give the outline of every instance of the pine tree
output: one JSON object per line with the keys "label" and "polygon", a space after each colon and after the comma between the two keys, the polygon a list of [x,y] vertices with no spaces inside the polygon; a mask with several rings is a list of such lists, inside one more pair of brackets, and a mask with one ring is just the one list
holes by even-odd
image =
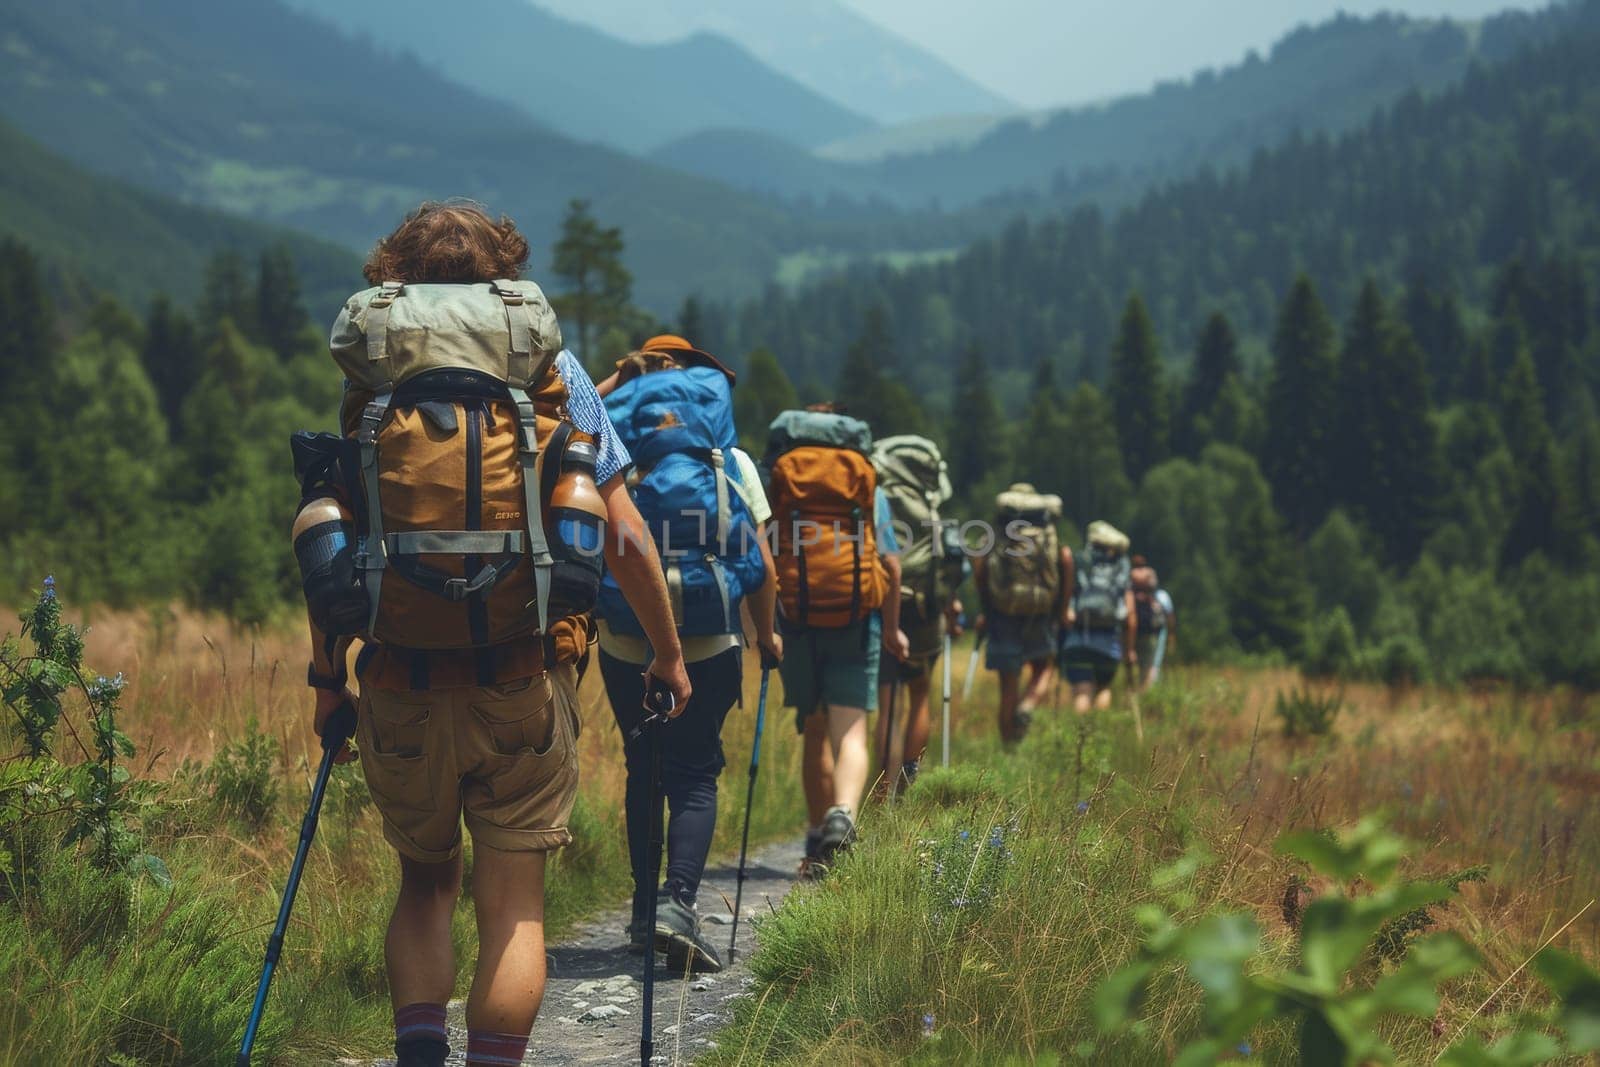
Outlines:
{"label": "pine tree", "polygon": [[1293,650],[1298,647],[1306,611],[1307,589],[1290,534],[1273,505],[1270,490],[1254,460],[1248,454],[1226,446],[1215,445],[1208,448],[1201,462],[1222,476],[1225,511],[1229,518],[1228,547],[1231,558],[1226,589],[1231,628],[1243,647],[1250,651]]}
{"label": "pine tree", "polygon": [[46,444],[59,430],[44,413],[54,410],[50,403],[59,347],[53,308],[47,295],[37,259],[24,244],[8,239],[0,241],[0,380],[5,386],[0,391],[0,514],[7,518],[0,526],[16,532],[34,525],[30,517],[35,513],[34,485],[41,462],[48,451]]}
{"label": "pine tree", "polygon": [[768,425],[780,412],[797,408],[799,403],[796,391],[775,355],[767,348],[758,348],[750,354],[745,371],[739,378],[734,394],[735,421],[748,450],[757,455],[764,446]]}
{"label": "pine tree", "polygon": [[1426,356],[1428,375],[1440,400],[1461,396],[1468,357],[1469,341],[1462,317],[1459,299],[1453,290],[1435,291],[1419,278],[1409,284],[1404,297],[1403,314],[1404,320]]}
{"label": "pine tree", "polygon": [[285,245],[278,243],[263,249],[259,258],[254,316],[258,326],[260,340],[285,360],[292,357],[310,321],[302,301],[301,288],[291,252]]}
{"label": "pine tree", "polygon": [[690,341],[692,345],[701,346],[710,342],[705,336],[706,326],[704,313],[701,303],[697,297],[690,295],[684,299],[678,315],[677,335]]}
{"label": "pine tree", "polygon": [[244,261],[235,250],[225,249],[214,254],[207,266],[199,309],[199,323],[208,341],[216,337],[225,319],[247,337],[256,337],[257,324],[254,298]]}
{"label": "pine tree", "polygon": [[1215,410],[1230,377],[1238,377],[1242,371],[1237,348],[1237,338],[1227,318],[1220,312],[1212,312],[1197,341],[1195,356],[1174,433],[1176,449],[1184,455],[1197,456],[1212,435]]}
{"label": "pine tree", "polygon": [[175,307],[163,293],[152,300],[145,327],[145,340],[141,350],[141,360],[148,376],[156,391],[160,407],[170,426],[177,429],[184,399],[203,370],[203,357],[200,340],[192,320]]}
{"label": "pine tree", "polygon": [[1515,464],[1518,480],[1516,508],[1501,553],[1502,564],[1514,565],[1537,551],[1555,552],[1559,541],[1559,482],[1554,439],[1544,414],[1544,405],[1531,355],[1525,346],[1516,354],[1500,395],[1500,423]]}
{"label": "pine tree", "polygon": [[622,262],[624,244],[620,228],[603,228],[590,212],[588,200],[575,199],[570,202],[562,224],[560,236],[553,249],[552,273],[568,282],[569,291],[554,300],[558,313],[571,316],[577,323],[578,354],[589,366],[591,373],[609,373],[598,351],[597,336],[607,328],[617,324],[624,318],[631,296],[632,276]]}
{"label": "pine tree", "polygon": [[1060,464],[1072,430],[1067,421],[1066,398],[1056,381],[1054,363],[1048,359],[1041,359],[1037,365],[1026,412],[1013,442],[1014,456],[1012,464],[1015,478],[1039,486],[1049,486],[1058,481],[1061,475]]}
{"label": "pine tree", "polygon": [[1281,309],[1272,345],[1273,363],[1269,382],[1262,464],[1274,498],[1291,531],[1303,537],[1320,524],[1330,505],[1329,454],[1336,444],[1335,331],[1309,278],[1298,276]]}
{"label": "pine tree", "polygon": [[1064,419],[1068,430],[1064,440],[1065,449],[1054,460],[1055,475],[1038,487],[1045,491],[1059,491],[1067,503],[1066,511],[1085,525],[1100,517],[1116,523],[1124,522],[1132,501],[1133,487],[1122,464],[1127,451],[1120,447],[1114,414],[1107,398],[1089,382],[1080,382],[1068,399]]}
{"label": "pine tree", "polygon": [[1003,482],[1008,476],[1003,416],[992,389],[989,370],[980,349],[974,344],[967,349],[956,369],[953,403],[947,433],[948,447],[945,454],[956,495],[974,504],[981,488]]}
{"label": "pine tree", "polygon": [[1108,391],[1124,452],[1126,472],[1136,480],[1148,469],[1165,458],[1169,450],[1169,426],[1166,391],[1155,332],[1142,298],[1135,292],[1127,302],[1111,358]]}

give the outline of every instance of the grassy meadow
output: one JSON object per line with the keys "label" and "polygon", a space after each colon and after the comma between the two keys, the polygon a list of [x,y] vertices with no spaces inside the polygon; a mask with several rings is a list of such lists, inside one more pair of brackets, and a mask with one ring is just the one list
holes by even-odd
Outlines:
{"label": "grassy meadow", "polygon": [[[1195,669],[1177,672],[1140,702],[1145,739],[1137,742],[1128,703],[1088,720],[1041,708],[1032,735],[1012,754],[993,740],[991,675],[983,675],[969,712],[957,708],[952,770],[937,772],[938,722],[923,778],[903,803],[863,815],[863,844],[830,882],[804,889],[778,915],[762,918],[755,986],[713,1055],[715,1063],[993,1062],[1058,1055],[1066,1062],[1168,1062],[1197,1029],[1200,1004],[1172,974],[1161,975],[1139,1025],[1108,1038],[1094,1025],[1094,989],[1139,950],[1138,908],[1163,901],[1181,917],[1245,908],[1266,928],[1266,955],[1287,962],[1295,950],[1285,914],[1322,887],[1271,845],[1286,829],[1347,826],[1375,812],[1412,843],[1407,874],[1462,880],[1460,895],[1434,915],[1482,951],[1482,969],[1448,984],[1436,1019],[1385,1026],[1403,1062],[1430,1062],[1462,1028],[1495,1030],[1544,995],[1526,971],[1495,988],[1576,913],[1556,944],[1600,960],[1600,909],[1584,910],[1600,885],[1600,706],[1575,694],[1348,687],[1326,733],[1287,737],[1274,702],[1304,683],[1281,668]],[[22,851],[0,907],[0,981],[19,992],[0,1011],[0,1063],[210,1064],[232,1059],[320,750],[309,732],[301,639],[293,625],[245,631],[216,618],[159,611],[95,615],[84,659],[101,673],[126,672],[121,726],[133,742],[139,832],[172,878],[104,874],[59,845]],[[395,864],[354,768],[336,774],[275,985],[257,1062],[305,1063],[384,1052],[390,1036],[381,947]],[[577,843],[558,857],[549,880],[549,931],[556,937],[583,914],[624,904],[628,890],[621,826],[621,745],[594,671],[585,682]],[[762,839],[799,832],[799,746],[774,684],[754,833]],[[745,713],[729,716],[719,848],[736,850],[758,675],[751,664]],[[1253,1055],[1292,1061],[1293,1034],[1281,1024],[1251,1034]],[[462,975],[471,973],[471,914],[463,905],[457,920]],[[958,689],[968,657],[958,648],[954,669]]]}

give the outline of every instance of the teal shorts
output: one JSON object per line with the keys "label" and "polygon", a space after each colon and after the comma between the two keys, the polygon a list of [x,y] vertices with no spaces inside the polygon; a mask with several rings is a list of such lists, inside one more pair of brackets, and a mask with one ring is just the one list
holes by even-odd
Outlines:
{"label": "teal shorts", "polygon": [[784,658],[780,668],[786,706],[796,708],[796,732],[804,732],[805,718],[827,706],[862,708],[869,712],[876,711],[879,670],[879,649],[881,642],[881,622],[877,613],[857,623],[843,628],[783,628]]}

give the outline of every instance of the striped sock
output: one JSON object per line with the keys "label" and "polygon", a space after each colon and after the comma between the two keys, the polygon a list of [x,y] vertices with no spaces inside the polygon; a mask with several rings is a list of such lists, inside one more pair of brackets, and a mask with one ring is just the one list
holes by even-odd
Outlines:
{"label": "striped sock", "polygon": [[522,1063],[529,1039],[528,1034],[518,1035],[475,1030],[469,1030],[466,1067],[516,1067]]}
{"label": "striped sock", "polygon": [[430,1003],[414,1003],[398,1009],[394,1013],[397,1056],[404,1056],[410,1051],[421,1051],[420,1046],[436,1045],[448,1050],[448,1039],[446,1027],[446,1008],[444,1004]]}

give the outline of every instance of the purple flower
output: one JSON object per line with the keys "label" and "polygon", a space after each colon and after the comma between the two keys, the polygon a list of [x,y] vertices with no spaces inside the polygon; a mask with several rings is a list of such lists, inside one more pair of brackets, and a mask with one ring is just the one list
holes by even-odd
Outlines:
{"label": "purple flower", "polygon": [[56,582],[53,575],[47,575],[43,582],[43,599],[54,599],[56,594],[55,589]]}
{"label": "purple flower", "polygon": [[968,830],[964,829],[959,832],[959,840],[965,841],[969,839],[970,833]]}
{"label": "purple flower", "polygon": [[922,1017],[922,1033],[925,1038],[930,1038],[934,1036],[935,1028],[935,1017],[933,1013],[925,1013]]}
{"label": "purple flower", "polygon": [[1252,1053],[1252,1047],[1248,1041],[1241,1041],[1236,1047],[1236,1051],[1242,1056],[1249,1057]]}
{"label": "purple flower", "polygon": [[1086,813],[1089,809],[1089,801],[1083,800],[1076,805],[1076,810],[1079,815]]}

